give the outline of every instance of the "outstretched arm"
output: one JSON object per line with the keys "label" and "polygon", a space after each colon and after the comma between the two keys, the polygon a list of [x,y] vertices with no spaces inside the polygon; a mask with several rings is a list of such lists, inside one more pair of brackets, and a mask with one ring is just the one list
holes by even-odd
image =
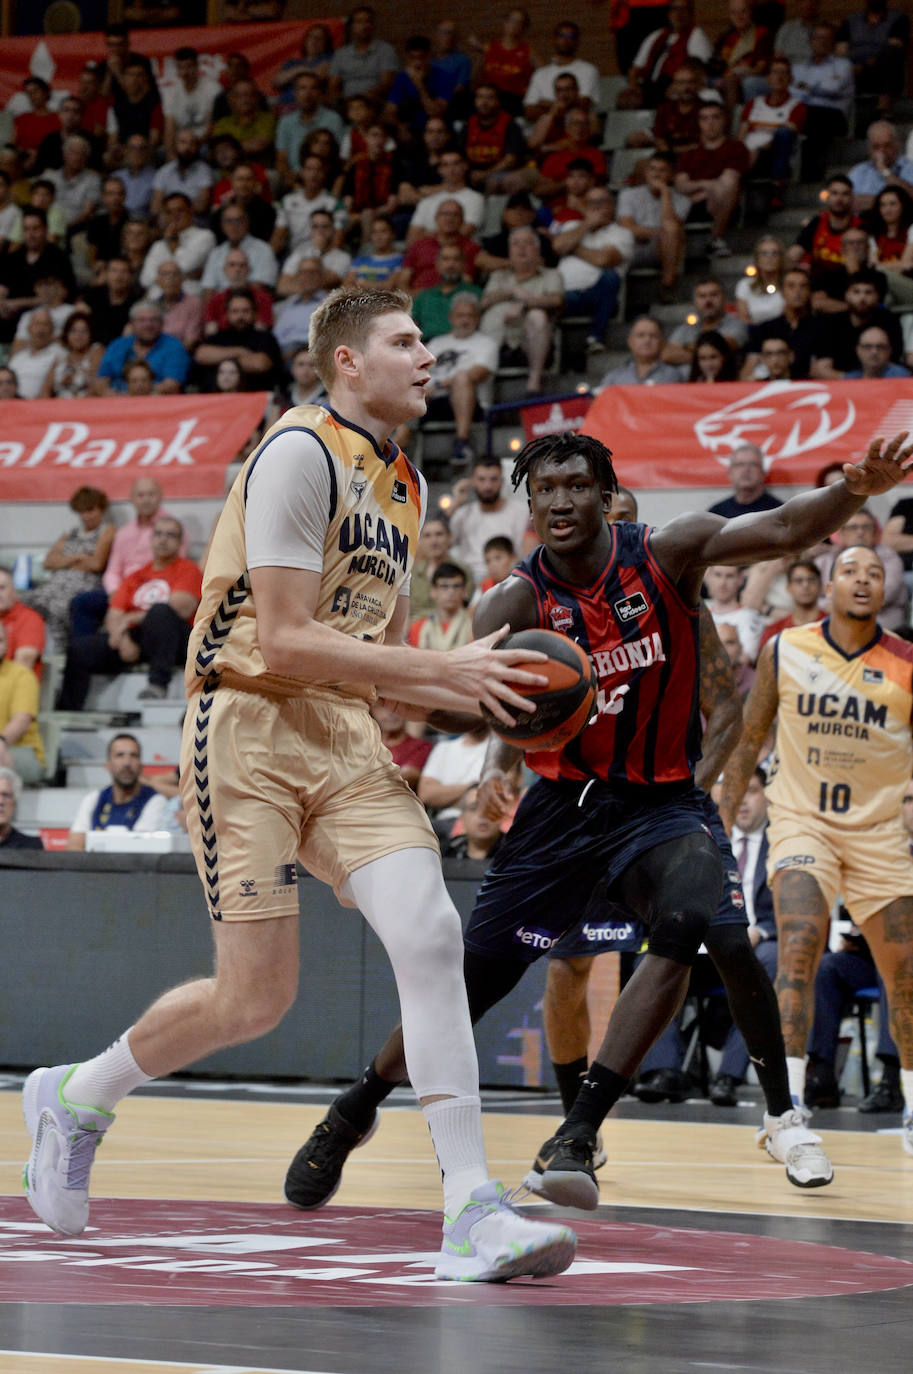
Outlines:
{"label": "outstretched arm", "polygon": [[702,745],[702,756],[695,771],[695,784],[708,792],[715,781],[738,741],[742,723],[742,708],[730,662],[720,640],[712,616],[703,603],[700,609],[699,643],[700,647],[700,707],[705,723]]}
{"label": "outstretched arm", "polygon": [[709,565],[750,563],[804,549],[838,528],[871,497],[900,484],[908,474],[913,445],[906,443],[909,434],[905,430],[886,444],[882,438],[873,439],[863,459],[857,464],[843,464],[844,478],[831,486],[797,496],[774,510],[725,520],[707,513],[689,514],[678,517],[652,537],[651,545],[656,557],[673,578],[679,579],[688,568],[696,572]]}
{"label": "outstretched arm", "polygon": [[774,663],[775,638],[764,647],[759,658],[756,681],[745,704],[743,729],[739,742],[725,767],[719,811],[725,827],[730,831],[738,808],[759,758],[760,751],[775,718],[778,705],[778,693]]}

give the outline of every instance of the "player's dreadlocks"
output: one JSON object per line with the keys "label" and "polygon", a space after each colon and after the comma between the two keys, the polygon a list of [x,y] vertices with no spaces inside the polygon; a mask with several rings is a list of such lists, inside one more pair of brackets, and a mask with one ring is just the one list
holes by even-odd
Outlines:
{"label": "player's dreadlocks", "polygon": [[525,481],[528,492],[530,474],[535,466],[545,460],[561,463],[578,456],[586,459],[601,490],[607,491],[613,495],[618,492],[618,482],[611,460],[611,451],[596,438],[583,434],[565,432],[555,435],[543,436],[532,440],[526,444],[516,457],[512,474],[512,486],[516,491]]}

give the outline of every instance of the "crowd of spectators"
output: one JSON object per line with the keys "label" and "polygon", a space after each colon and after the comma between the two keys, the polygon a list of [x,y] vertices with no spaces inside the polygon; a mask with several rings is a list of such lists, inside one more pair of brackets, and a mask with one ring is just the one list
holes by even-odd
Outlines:
{"label": "crowd of spectators", "polygon": [[[804,176],[824,179],[834,139],[847,133],[852,104],[870,110],[868,159],[824,180],[821,209],[792,244],[767,236],[731,302],[720,289],[691,323],[663,338],[661,354],[612,370],[605,382],[905,376],[913,345],[885,304],[913,304],[913,166],[889,117],[904,87],[908,16],[871,0],[836,28],[821,17],[819,0],[796,0],[796,10],[732,0],[723,32],[713,42],[697,22],[692,0],[675,0],[667,7],[634,9],[617,35],[619,64],[628,81],[616,104],[648,115],[627,141],[646,152],[622,187],[611,180],[599,70],[587,58],[579,23],[559,18],[550,34],[534,33],[523,9],[508,10],[490,41],[462,37],[451,19],[406,40],[400,54],[383,36],[370,6],[353,9],[338,47],[323,24],[306,28],[299,58],[284,63],[269,90],[259,87],[243,52],[229,53],[220,81],[205,73],[195,50],[180,46],[174,56],[174,80],[160,91],[151,61],[133,50],[123,24],[109,28],[105,61],[87,66],[67,91],[30,74],[8,104],[13,134],[0,159],[0,347],[9,370],[0,391],[23,398],[166,394],[186,390],[275,392],[271,414],[320,392],[301,359],[311,314],[326,292],[341,283],[403,286],[413,294],[426,339],[441,345],[431,416],[455,422],[454,462],[470,466],[472,423],[491,401],[493,376],[503,364],[523,367],[528,395],[542,394],[561,316],[584,318],[588,351],[601,352],[630,267],[656,268],[658,301],[678,300],[689,224],[707,223],[712,257],[723,260],[747,181],[762,178],[774,210],[781,205],[800,145]],[[787,288],[790,270],[799,268],[811,287],[807,310]]]}

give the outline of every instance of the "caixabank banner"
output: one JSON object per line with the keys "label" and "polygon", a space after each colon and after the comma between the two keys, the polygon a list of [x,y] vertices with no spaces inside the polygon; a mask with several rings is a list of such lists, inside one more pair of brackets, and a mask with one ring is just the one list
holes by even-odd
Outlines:
{"label": "caixabank banner", "polygon": [[760,447],[769,484],[786,486],[814,484],[817,474],[830,463],[859,461],[874,437],[890,438],[903,429],[913,433],[913,378],[909,380],[769,382],[606,387],[590,405],[581,428],[610,447],[620,479],[634,488],[674,488],[727,485],[727,463],[734,450],[749,443]]}

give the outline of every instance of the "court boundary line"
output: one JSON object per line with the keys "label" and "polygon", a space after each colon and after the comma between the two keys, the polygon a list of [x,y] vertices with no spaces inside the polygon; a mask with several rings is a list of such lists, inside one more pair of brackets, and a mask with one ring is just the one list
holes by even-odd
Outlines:
{"label": "court boundary line", "polygon": [[190,1362],[178,1362],[154,1358],[144,1359],[133,1357],[108,1357],[96,1355],[84,1355],[52,1351],[38,1351],[11,1349],[0,1349],[0,1357],[11,1356],[19,1358],[64,1360],[116,1365],[138,1368],[144,1365],[172,1370],[190,1370],[197,1374],[337,1374],[337,1371],[326,1371],[280,1368],[270,1366],[246,1364],[242,1365],[194,1361]]}

